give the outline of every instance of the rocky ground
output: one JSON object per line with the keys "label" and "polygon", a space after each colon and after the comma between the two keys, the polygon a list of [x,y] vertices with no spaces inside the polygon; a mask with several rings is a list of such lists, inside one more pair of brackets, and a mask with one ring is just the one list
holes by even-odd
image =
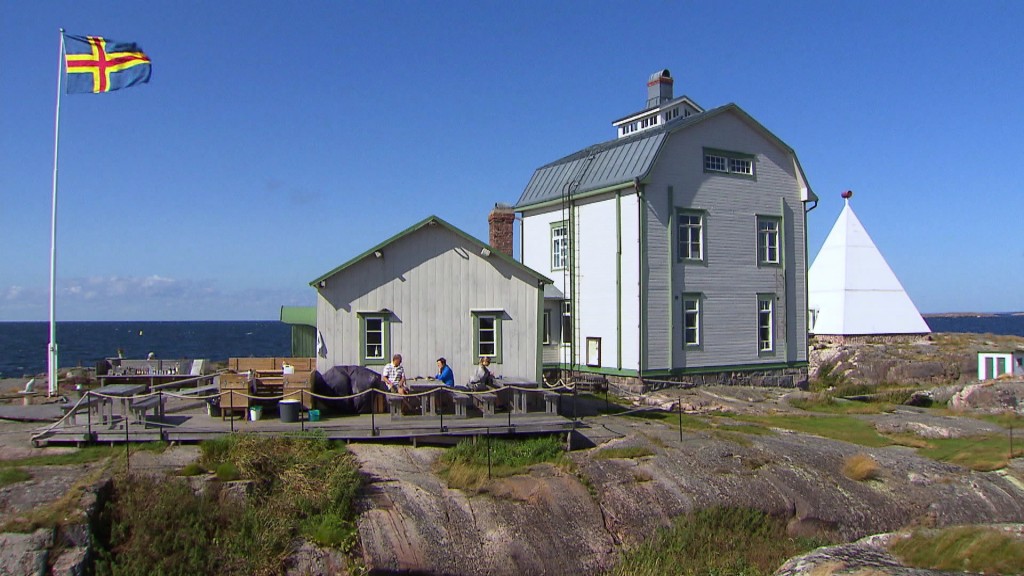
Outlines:
{"label": "rocky ground", "polygon": [[[472,575],[597,573],[614,565],[621,552],[684,512],[716,504],[755,507],[787,519],[791,534],[827,534],[852,544],[820,550],[787,563],[777,574],[939,574],[901,567],[884,549],[882,535],[912,526],[1024,522],[1024,464],[1017,458],[1006,470],[982,473],[921,457],[903,447],[870,448],[809,435],[777,430],[770,433],[742,434],[732,430],[744,422],[716,419],[720,428],[679,430],[672,422],[608,416],[589,416],[580,441],[594,446],[570,452],[571,467],[537,466],[527,475],[491,481],[480,494],[451,489],[433,472],[441,448],[353,443],[351,447],[368,479],[359,525],[364,563],[378,573],[467,574]],[[958,394],[966,411],[1004,411],[1024,407],[1024,382],[1009,381],[977,387],[970,357],[941,334],[919,344],[822,347],[815,349],[813,371],[826,364],[849,381],[918,386],[940,396]],[[794,390],[714,387],[663,391],[637,400],[637,404],[694,413],[769,414],[796,412],[790,401],[807,393]],[[77,535],[44,530],[30,535],[0,535],[0,574],[45,574],[47,561],[55,574],[73,573]],[[0,488],[0,521],[6,523],[32,509],[52,502],[95,473],[99,465],[26,467],[34,479]],[[878,430],[928,437],[968,437],[1000,430],[994,423],[955,414],[907,406],[891,413],[864,415]],[[0,422],[0,459],[10,460],[60,449],[34,449],[28,439],[36,423]],[[198,456],[196,447],[180,446],[158,455],[142,451],[132,455],[131,469],[157,474],[183,465]],[[853,481],[841,472],[845,457],[866,453],[880,465],[877,479]],[[339,562],[321,551],[307,551],[292,573],[333,573]],[[600,458],[602,449],[636,446],[646,455],[633,458]],[[1003,345],[977,336],[971,346]],[[66,557],[46,553],[53,548],[73,551]]]}

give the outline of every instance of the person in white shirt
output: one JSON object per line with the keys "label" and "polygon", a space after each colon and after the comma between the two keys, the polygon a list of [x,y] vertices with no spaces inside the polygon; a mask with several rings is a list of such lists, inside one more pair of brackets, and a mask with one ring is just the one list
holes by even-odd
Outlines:
{"label": "person in white shirt", "polygon": [[389,391],[404,394],[408,393],[407,383],[403,367],[401,365],[403,357],[399,354],[393,354],[392,362],[384,366],[382,373],[382,379]]}

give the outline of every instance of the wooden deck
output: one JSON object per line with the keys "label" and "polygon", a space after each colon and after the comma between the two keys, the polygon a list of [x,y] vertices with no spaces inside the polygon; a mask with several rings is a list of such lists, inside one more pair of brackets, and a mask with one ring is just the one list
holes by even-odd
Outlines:
{"label": "wooden deck", "polygon": [[103,422],[98,413],[79,414],[75,424],[62,423],[35,437],[36,446],[102,444],[160,441],[182,443],[192,443],[233,433],[251,433],[282,436],[320,430],[328,439],[346,441],[399,441],[448,444],[456,442],[463,438],[488,435],[499,436],[568,433],[582,425],[579,421],[546,412],[502,413],[457,418],[451,415],[409,416],[394,418],[386,413],[358,415],[328,415],[315,422],[308,421],[304,412],[299,422],[282,422],[274,411],[265,412],[260,420],[251,421],[238,417],[211,416],[203,406],[195,406],[167,412],[164,417],[149,416],[143,423],[131,415],[114,415],[112,421]]}

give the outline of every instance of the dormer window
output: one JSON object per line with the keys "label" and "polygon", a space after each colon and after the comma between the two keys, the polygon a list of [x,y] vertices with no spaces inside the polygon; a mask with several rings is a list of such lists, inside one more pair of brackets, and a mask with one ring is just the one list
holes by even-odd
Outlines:
{"label": "dormer window", "polygon": [[665,121],[667,122],[678,117],[679,115],[679,108],[677,107],[666,111],[665,114]]}
{"label": "dormer window", "polygon": [[749,154],[705,148],[704,151],[704,171],[728,174],[737,176],[754,177],[754,156]]}

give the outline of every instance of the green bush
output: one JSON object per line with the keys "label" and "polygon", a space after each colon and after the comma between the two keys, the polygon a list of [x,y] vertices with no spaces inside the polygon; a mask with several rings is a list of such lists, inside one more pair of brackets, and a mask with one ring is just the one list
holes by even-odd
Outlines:
{"label": "green bush", "polygon": [[217,465],[215,472],[217,479],[224,482],[238,480],[241,476],[237,467],[230,460]]}
{"label": "green bush", "polygon": [[241,435],[231,440],[204,444],[202,461],[213,463],[219,479],[239,477],[253,482],[254,490],[246,499],[228,499],[229,504],[223,507],[216,484],[196,495],[182,478],[162,482],[131,476],[118,477],[113,494],[95,530],[98,555],[96,574],[116,576],[217,574],[221,575],[280,574],[285,560],[301,536],[349,552],[355,549],[359,539],[355,526],[355,500],[363,481],[353,457],[342,448],[314,435],[298,438],[265,438]]}
{"label": "green bush", "polygon": [[192,462],[183,467],[179,473],[179,475],[184,476],[195,476],[204,474],[208,471],[196,462]]}

